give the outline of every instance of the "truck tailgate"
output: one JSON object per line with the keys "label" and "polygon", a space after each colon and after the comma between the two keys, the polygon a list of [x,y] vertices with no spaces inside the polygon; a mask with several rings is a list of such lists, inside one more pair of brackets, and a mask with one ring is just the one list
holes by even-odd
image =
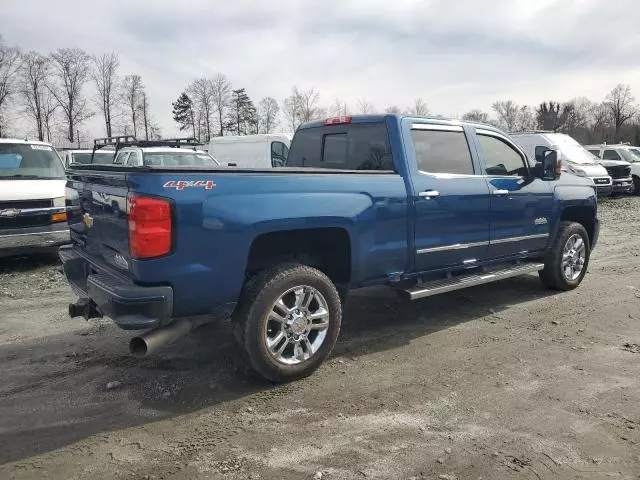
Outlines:
{"label": "truck tailgate", "polygon": [[72,243],[98,262],[106,262],[111,266],[124,271],[128,270],[130,259],[128,233],[127,196],[129,189],[125,174],[113,172],[77,172],[69,171],[66,191],[70,229]]}

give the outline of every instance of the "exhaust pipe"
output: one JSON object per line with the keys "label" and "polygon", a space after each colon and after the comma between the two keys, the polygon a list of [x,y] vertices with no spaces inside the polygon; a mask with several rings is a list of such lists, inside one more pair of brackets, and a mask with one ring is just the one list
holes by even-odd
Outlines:
{"label": "exhaust pipe", "polygon": [[144,357],[156,351],[165,345],[175,341],[189,333],[195,326],[194,322],[187,319],[176,319],[167,326],[152,330],[142,335],[132,338],[129,345],[130,353],[138,357]]}

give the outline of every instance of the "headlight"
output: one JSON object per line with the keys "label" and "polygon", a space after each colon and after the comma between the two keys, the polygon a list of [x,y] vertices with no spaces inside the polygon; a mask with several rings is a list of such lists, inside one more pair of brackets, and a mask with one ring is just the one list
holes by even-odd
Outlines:
{"label": "headlight", "polygon": [[57,197],[53,199],[53,207],[65,207],[66,203],[66,201],[65,197]]}
{"label": "headlight", "polygon": [[577,176],[586,177],[587,175],[585,171],[580,169],[574,168],[572,171],[572,173],[576,174]]}

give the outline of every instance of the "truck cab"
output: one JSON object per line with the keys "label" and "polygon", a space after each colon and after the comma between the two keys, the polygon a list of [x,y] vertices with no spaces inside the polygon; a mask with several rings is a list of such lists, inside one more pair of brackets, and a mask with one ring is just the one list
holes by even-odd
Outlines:
{"label": "truck cab", "polygon": [[601,164],[605,166],[610,173],[614,182],[614,192],[621,193],[632,192],[640,196],[640,148],[627,144],[603,144],[599,145],[589,145],[584,147],[599,159]]}

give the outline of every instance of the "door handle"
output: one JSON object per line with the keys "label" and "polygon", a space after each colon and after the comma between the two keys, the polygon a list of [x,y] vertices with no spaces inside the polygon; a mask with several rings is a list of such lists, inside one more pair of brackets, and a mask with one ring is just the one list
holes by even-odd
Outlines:
{"label": "door handle", "polygon": [[438,197],[440,195],[438,191],[434,190],[428,190],[420,192],[419,191],[419,196],[426,199],[430,199],[436,197]]}
{"label": "door handle", "polygon": [[494,195],[502,196],[503,195],[507,195],[510,193],[509,190],[499,189],[495,189],[497,190],[493,190],[492,193]]}

